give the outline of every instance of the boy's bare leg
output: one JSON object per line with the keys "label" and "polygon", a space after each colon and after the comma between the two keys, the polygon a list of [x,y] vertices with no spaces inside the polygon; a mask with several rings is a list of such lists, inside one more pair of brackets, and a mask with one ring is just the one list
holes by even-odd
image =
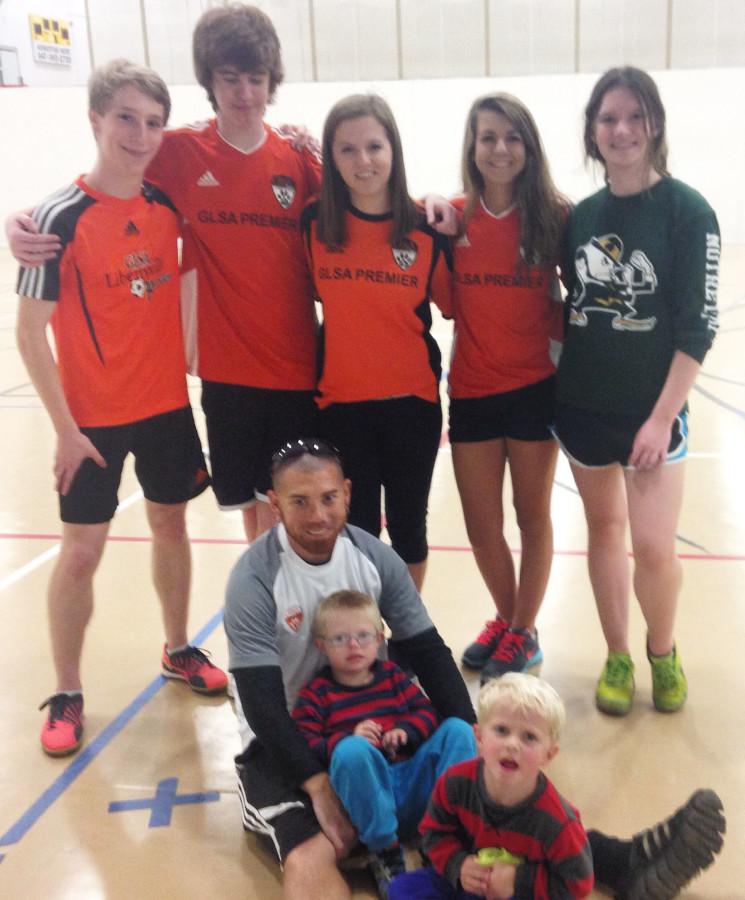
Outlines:
{"label": "boy's bare leg", "polygon": [[57,680],[56,692],[81,690],[80,665],[84,635],[93,610],[93,576],[101,559],[110,523],[88,525],[64,523],[60,554],[49,583],[48,596],[49,623],[53,657]]}
{"label": "boy's bare leg", "polygon": [[189,597],[191,581],[191,556],[185,520],[186,503],[178,504],[162,504],[146,501],[147,518],[153,535],[152,554],[152,580],[160,600],[167,644],[169,648],[182,647],[188,643],[187,626]]}

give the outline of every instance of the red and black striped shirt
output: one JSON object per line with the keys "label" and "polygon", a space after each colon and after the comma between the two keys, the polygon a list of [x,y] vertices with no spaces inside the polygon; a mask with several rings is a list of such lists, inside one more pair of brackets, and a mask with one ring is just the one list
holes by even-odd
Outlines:
{"label": "red and black striped shirt", "polygon": [[387,660],[376,660],[372,666],[373,679],[371,683],[360,686],[346,686],[335,681],[329,667],[324,667],[312,681],[301,690],[292,714],[297,726],[312,749],[327,765],[335,747],[344,737],[352,735],[357,724],[367,719],[373,719],[381,725],[383,733],[401,727],[407,734],[407,743],[398,753],[410,757],[418,747],[432,735],[439,723],[437,713],[428,698],[406,675],[398,666]]}
{"label": "red and black striped shirt", "polygon": [[458,887],[461,866],[466,857],[488,847],[500,847],[525,860],[516,870],[514,900],[561,900],[587,897],[592,890],[594,881],[591,851],[578,811],[561,796],[544,774],[540,772],[534,793],[515,806],[502,806],[489,797],[483,778],[483,759],[473,759],[450,767],[438,780],[419,829],[423,837],[423,849],[437,872]]}

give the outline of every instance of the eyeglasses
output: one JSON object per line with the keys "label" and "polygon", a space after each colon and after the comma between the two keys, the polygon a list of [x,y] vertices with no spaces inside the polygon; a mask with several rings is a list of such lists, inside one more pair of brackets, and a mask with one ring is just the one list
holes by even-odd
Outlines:
{"label": "eyeglasses", "polygon": [[272,456],[272,464],[284,463],[307,454],[313,456],[339,460],[340,455],[337,448],[324,440],[311,438],[300,438],[283,444]]}
{"label": "eyeglasses", "polygon": [[342,633],[333,635],[327,638],[322,638],[323,642],[337,649],[349,645],[353,639],[360,647],[365,647],[374,642],[377,637],[377,632],[367,630],[363,630],[352,634]]}

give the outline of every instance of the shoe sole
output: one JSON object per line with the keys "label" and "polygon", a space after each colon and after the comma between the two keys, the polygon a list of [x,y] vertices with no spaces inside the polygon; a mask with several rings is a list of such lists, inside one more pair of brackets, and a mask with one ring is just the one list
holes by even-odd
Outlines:
{"label": "shoe sole", "polygon": [[680,890],[714,862],[715,855],[721,850],[726,824],[721,800],[714,791],[706,789],[696,791],[680,811],[681,817],[676,834],[670,838],[670,843],[656,863],[652,861],[635,884],[621,896],[623,900],[671,900],[679,894]]}
{"label": "shoe sole", "polygon": [[678,704],[674,706],[665,706],[661,704],[653,698],[653,704],[656,711],[668,714],[679,711],[684,705],[687,699],[687,693]]}
{"label": "shoe sole", "polygon": [[167,678],[180,681],[187,685],[191,690],[202,695],[208,696],[212,696],[226,693],[227,689],[227,683],[223,686],[215,688],[202,688],[191,684],[186,677],[177,672],[170,670],[163,666],[161,674]]}
{"label": "shoe sole", "polygon": [[[540,677],[540,673],[543,665],[543,657],[538,662],[523,669],[519,674],[525,674]],[[482,676],[481,682],[481,686],[492,680],[498,679],[509,672],[506,671],[501,673],[487,674],[486,676]]]}
{"label": "shoe sole", "polygon": [[596,697],[596,708],[604,714],[617,717],[622,717],[628,715],[632,709],[633,701],[626,705],[617,704],[607,701],[601,700]]}
{"label": "shoe sole", "polygon": [[81,746],[83,741],[82,737],[75,745],[67,748],[56,750],[48,748],[42,743],[41,748],[46,755],[53,758],[59,758],[69,756],[77,752]]}

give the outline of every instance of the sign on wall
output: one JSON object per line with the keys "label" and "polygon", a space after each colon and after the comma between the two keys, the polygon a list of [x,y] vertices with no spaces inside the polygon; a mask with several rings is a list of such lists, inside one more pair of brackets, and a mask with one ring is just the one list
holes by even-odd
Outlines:
{"label": "sign on wall", "polygon": [[69,23],[65,21],[32,14],[29,17],[32,41],[33,55],[36,62],[65,66],[72,66],[71,40]]}

